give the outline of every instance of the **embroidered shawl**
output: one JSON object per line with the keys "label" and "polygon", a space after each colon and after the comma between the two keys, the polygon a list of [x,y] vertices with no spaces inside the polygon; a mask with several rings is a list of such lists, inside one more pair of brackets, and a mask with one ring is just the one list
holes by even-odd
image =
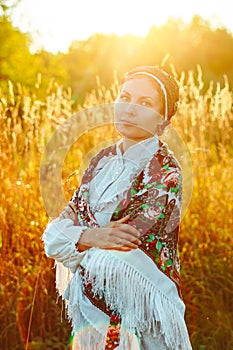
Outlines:
{"label": "embroidered shawl", "polygon": [[[139,335],[149,329],[152,333],[154,329],[159,327],[168,347],[177,350],[190,350],[191,347],[184,319],[184,305],[181,299],[180,288],[179,263],[177,246],[180,223],[180,211],[182,196],[182,177],[180,165],[164,143],[159,140],[159,149],[134,180],[131,187],[127,192],[126,196],[119,204],[112,215],[111,220],[117,220],[129,214],[131,219],[127,222],[140,231],[142,244],[139,248],[142,254],[146,255],[151,262],[148,266],[155,266],[155,273],[158,267],[161,274],[166,276],[170,282],[166,286],[162,286],[162,279],[152,271],[147,274],[153,276],[151,282],[143,271],[140,260],[132,262],[127,261],[127,253],[115,253],[92,247],[87,254],[87,261],[71,281],[67,295],[71,306],[70,318],[75,317],[72,310],[79,293],[84,293],[94,305],[98,307],[112,318],[121,317],[122,328]],[[115,144],[99,152],[91,161],[89,166],[83,175],[82,182],[79,188],[74,194],[71,200],[75,204],[80,226],[97,227],[98,224],[90,208],[89,197],[89,182],[95,177],[97,165],[102,158],[117,154]],[[127,348],[127,341],[121,329],[122,349]],[[131,287],[128,296],[124,295],[127,289],[127,281]],[[79,288],[79,292],[74,292],[75,288]],[[176,290],[177,298],[173,291]]]}
{"label": "embroidered shawl", "polygon": [[[122,200],[115,210],[112,216],[111,221],[119,219],[129,214],[131,219],[127,222],[141,232],[141,236],[142,244],[139,248],[153,260],[160,270],[168,276],[176,285],[180,294],[180,275],[178,254],[177,247],[180,224],[180,210],[182,195],[182,176],[180,167],[176,159],[167,148],[165,144],[159,141],[159,148],[154,156],[133,182],[131,187],[127,192],[126,198]],[[81,186],[74,194],[71,201],[76,204],[78,217],[80,225],[94,227],[98,225],[94,216],[90,210],[88,184],[95,175],[95,169],[101,158],[116,154],[116,144],[100,151],[91,161],[89,166],[83,176]]]}

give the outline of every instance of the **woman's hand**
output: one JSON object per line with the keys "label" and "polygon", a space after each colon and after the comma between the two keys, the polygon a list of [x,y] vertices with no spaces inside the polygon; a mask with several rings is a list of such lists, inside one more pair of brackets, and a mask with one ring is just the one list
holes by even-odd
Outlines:
{"label": "woman's hand", "polygon": [[[98,247],[102,249],[106,249],[124,251],[129,251],[133,249],[137,249],[141,242],[139,239],[140,233],[135,228],[125,222],[129,221],[130,216],[128,215],[123,218],[119,220],[110,222],[110,223],[103,227],[94,228],[86,229],[82,234],[77,244],[78,251],[83,251],[88,249],[92,247]],[[78,224],[77,215],[75,212],[75,209],[69,201],[69,205],[60,213],[59,218],[62,219],[69,219],[73,220],[75,226]]]}
{"label": "woman's hand", "polygon": [[79,251],[83,251],[92,247],[97,247],[103,249],[125,251],[129,251],[133,249],[137,249],[141,242],[139,239],[140,233],[135,228],[125,222],[129,221],[130,216],[129,215],[119,220],[110,222],[110,223],[103,227],[97,228],[93,228],[85,230],[82,234],[78,242],[77,247]]}
{"label": "woman's hand", "polygon": [[78,221],[77,216],[74,205],[72,202],[69,202],[69,205],[65,207],[61,213],[59,214],[59,218],[62,219],[71,219],[74,223],[74,225],[78,225]]}

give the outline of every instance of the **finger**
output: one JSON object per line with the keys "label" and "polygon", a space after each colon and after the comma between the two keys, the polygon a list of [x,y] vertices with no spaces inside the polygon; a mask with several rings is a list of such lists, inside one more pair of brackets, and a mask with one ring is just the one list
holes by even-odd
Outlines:
{"label": "finger", "polygon": [[69,218],[68,215],[63,215],[65,214],[58,216],[62,219],[68,219]]}
{"label": "finger", "polygon": [[124,223],[128,221],[130,217],[130,215],[126,215],[126,216],[120,219],[115,221],[115,222],[120,223]]}
{"label": "finger", "polygon": [[134,249],[127,247],[120,247],[120,249],[118,250],[128,252]]}
{"label": "finger", "polygon": [[127,250],[138,249],[138,245],[132,243],[128,243],[128,244],[121,245],[117,245],[116,248],[119,249]]}
{"label": "finger", "polygon": [[64,219],[70,219],[74,221],[76,218],[74,213],[70,212],[66,211],[68,210],[64,210],[62,211],[64,212],[60,213],[59,218]]}
{"label": "finger", "polygon": [[107,247],[107,245],[104,249],[114,250],[125,251],[129,251],[135,249],[139,248],[137,247],[139,246],[132,244],[131,246],[130,244],[126,245],[112,244],[112,245]]}
{"label": "finger", "polygon": [[68,215],[69,213],[70,212],[66,209],[64,209],[61,213],[61,215]]}
{"label": "finger", "polygon": [[68,207],[70,207],[72,211],[76,214],[76,210],[75,205],[74,203],[70,201],[68,205]]}
{"label": "finger", "polygon": [[134,227],[128,224],[121,224],[117,229],[121,231],[125,232],[132,235],[137,238],[140,237],[140,232]]}
{"label": "finger", "polygon": [[68,213],[69,212],[65,209],[63,209],[63,211],[58,215],[61,216],[66,216]]}
{"label": "finger", "polygon": [[134,248],[134,249],[139,247],[142,243],[141,241],[126,241],[123,246],[128,247]]}
{"label": "finger", "polygon": [[139,245],[132,243],[128,243],[122,246],[123,247],[133,249],[138,249]]}
{"label": "finger", "polygon": [[115,238],[117,246],[121,246],[133,248],[133,249],[138,248],[139,244],[140,246],[142,242],[139,240],[137,239],[136,241],[135,239],[133,240],[132,236],[125,236],[121,237],[121,235],[119,238],[119,236]]}
{"label": "finger", "polygon": [[106,248],[109,250],[115,250],[125,252],[129,252],[134,249],[127,247],[115,247],[113,248]]}
{"label": "finger", "polygon": [[120,244],[124,243],[125,244],[130,244],[132,243],[134,245],[141,245],[142,243],[139,237],[140,236],[135,236],[127,232],[116,229],[113,229],[111,232],[110,236],[110,240],[115,243]]}
{"label": "finger", "polygon": [[116,226],[120,224],[122,224],[126,222],[130,219],[130,215],[126,215],[126,216],[118,220],[112,221],[111,221],[106,225],[104,226],[107,227],[112,227]]}
{"label": "finger", "polygon": [[67,219],[68,218],[69,218],[73,220],[73,221],[76,220],[76,214],[73,209],[69,206],[66,206],[63,211],[63,212]]}
{"label": "finger", "polygon": [[72,208],[68,206],[64,207],[64,210],[62,210],[68,213],[73,212]]}

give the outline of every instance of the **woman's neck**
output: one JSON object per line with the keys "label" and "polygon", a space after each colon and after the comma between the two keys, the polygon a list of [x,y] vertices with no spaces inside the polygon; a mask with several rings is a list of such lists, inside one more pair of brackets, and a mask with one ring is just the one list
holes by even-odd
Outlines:
{"label": "woman's neck", "polygon": [[[134,140],[123,137],[121,145],[120,149],[121,148],[122,153],[126,152],[127,149],[133,145],[142,141],[146,139],[142,139]],[[156,135],[153,136],[158,138],[158,136]]]}
{"label": "woman's neck", "polygon": [[127,149],[133,145],[137,143],[137,141],[131,139],[123,138],[123,141],[121,145],[121,147],[122,145],[121,150],[123,153],[126,152]]}

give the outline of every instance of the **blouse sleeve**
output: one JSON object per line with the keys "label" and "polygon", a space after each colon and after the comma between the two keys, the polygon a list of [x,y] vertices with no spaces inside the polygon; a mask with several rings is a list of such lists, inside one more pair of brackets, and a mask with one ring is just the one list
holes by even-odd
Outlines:
{"label": "blouse sleeve", "polygon": [[66,267],[70,268],[71,272],[74,273],[79,265],[85,254],[85,252],[78,252],[76,245],[82,233],[88,227],[75,226],[71,219],[61,219],[57,218],[48,224],[45,230],[42,238],[44,242],[44,246],[45,252],[47,257],[52,258],[61,263]]}

